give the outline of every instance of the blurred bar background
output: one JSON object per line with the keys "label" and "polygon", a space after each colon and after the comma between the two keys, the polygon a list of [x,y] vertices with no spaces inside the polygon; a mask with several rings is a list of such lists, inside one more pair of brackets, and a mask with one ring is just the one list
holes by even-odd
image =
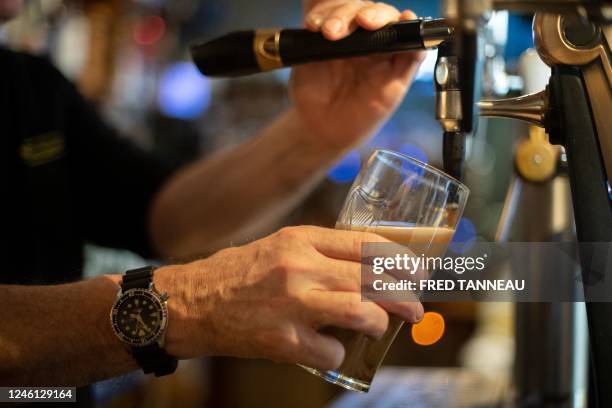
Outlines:
{"label": "blurred bar background", "polygon": [[[300,27],[303,7],[299,1],[261,0],[197,0],[84,0],[80,1],[30,0],[21,16],[0,28],[0,41],[4,46],[47,56],[97,105],[103,116],[125,136],[176,165],[236,145],[254,135],[258,130],[290,104],[287,89],[290,72],[286,70],[237,79],[209,79],[201,76],[189,59],[188,46],[194,41],[210,38],[231,30],[261,27]],[[149,379],[137,374],[97,384],[96,393],[100,406],[119,407],[125,406],[240,407],[314,407],[327,405],[343,392],[296,367],[261,361],[217,357],[182,363],[178,374],[164,379]],[[419,345],[412,337],[410,327],[405,327],[386,358],[385,365],[421,367],[468,367],[486,376],[507,381],[511,374],[513,357],[512,307],[502,303],[425,304],[426,310],[441,313],[446,323],[442,337],[431,345]],[[334,166],[313,193],[285,220],[285,224],[312,224],[332,227],[345,196],[363,160],[373,147],[391,148],[441,168],[441,132],[433,114],[434,98],[432,79],[435,51],[430,51],[411,90],[396,114],[367,144],[350,153]],[[524,126],[514,121],[483,119],[477,135],[469,141],[466,178],[472,194],[455,239],[462,241],[493,240],[513,167],[513,145],[526,131]],[[486,49],[489,67],[483,86],[489,95],[516,96],[523,90],[517,73],[519,56],[531,46],[531,17],[500,13],[490,25],[495,44]],[[87,250],[87,275],[120,271],[143,264],[135,255],[122,251],[91,246]],[[401,9],[410,8],[420,16],[438,17],[438,1],[388,1]]]}

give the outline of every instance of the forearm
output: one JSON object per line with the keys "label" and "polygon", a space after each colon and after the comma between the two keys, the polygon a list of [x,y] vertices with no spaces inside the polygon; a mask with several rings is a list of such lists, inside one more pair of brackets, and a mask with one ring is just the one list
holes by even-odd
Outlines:
{"label": "forearm", "polygon": [[[123,345],[111,329],[110,313],[120,286],[122,275],[105,275],[79,282],[59,285],[37,286],[0,285],[0,297],[2,304],[0,312],[0,385],[46,385],[79,386],[114,377],[139,369],[127,346]],[[154,284],[158,291],[168,293],[170,297],[168,304],[168,325],[165,336],[164,348],[169,353],[180,358],[186,357],[184,349],[193,336],[188,334],[189,323],[184,320],[193,291],[188,281],[184,279],[182,266],[175,265],[157,268],[154,275]],[[198,355],[206,354],[208,349],[200,343]]]}
{"label": "forearm", "polygon": [[231,240],[262,233],[303,198],[322,177],[326,168],[343,152],[340,148],[316,143],[314,138],[301,123],[294,111],[290,109],[256,137],[236,148],[202,160],[181,171],[162,189],[153,206],[151,221],[151,232],[156,246],[164,255],[179,257],[193,256],[227,245]]}
{"label": "forearm", "polygon": [[0,297],[2,304],[0,311],[0,385],[52,385],[79,386],[119,375],[137,368],[130,354],[113,334],[109,320],[109,315],[118,287],[120,276],[108,275],[76,283],[48,286],[32,286],[0,285]]}

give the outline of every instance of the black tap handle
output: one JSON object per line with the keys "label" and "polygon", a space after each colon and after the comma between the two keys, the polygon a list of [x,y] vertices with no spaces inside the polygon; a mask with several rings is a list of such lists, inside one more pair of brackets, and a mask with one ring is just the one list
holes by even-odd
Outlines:
{"label": "black tap handle", "polygon": [[420,20],[390,24],[376,31],[368,31],[360,28],[344,39],[333,41],[327,40],[322,34],[299,29],[285,29],[281,34],[280,52],[284,63],[290,65],[347,57],[366,55],[374,53],[401,51],[423,49],[424,46],[420,32]]}
{"label": "black tap handle", "polygon": [[464,176],[465,146],[465,133],[461,132],[444,132],[443,137],[443,164],[445,172],[460,181],[464,181]]}
{"label": "black tap handle", "polygon": [[388,52],[408,51],[435,47],[452,34],[452,29],[445,24],[443,20],[423,20],[419,19],[393,23],[373,32],[360,28],[346,38],[336,41],[330,41],[321,34],[303,29],[251,30],[233,32],[207,42],[190,47],[194,62],[202,73],[208,76],[241,76],[305,63]]}
{"label": "black tap handle", "polygon": [[202,74],[209,76],[239,76],[252,74],[260,71],[254,52],[255,29],[246,31],[235,31],[204,43],[192,46],[191,51],[192,59]]}

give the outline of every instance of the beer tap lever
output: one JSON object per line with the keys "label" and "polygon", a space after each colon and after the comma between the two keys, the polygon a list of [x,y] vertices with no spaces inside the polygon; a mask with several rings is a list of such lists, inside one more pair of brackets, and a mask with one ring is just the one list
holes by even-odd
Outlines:
{"label": "beer tap lever", "polygon": [[501,117],[515,119],[525,121],[533,124],[537,126],[546,128],[546,124],[548,104],[547,89],[537,93],[525,95],[513,98],[490,100],[483,100],[478,103],[479,111],[479,115],[485,117]]}

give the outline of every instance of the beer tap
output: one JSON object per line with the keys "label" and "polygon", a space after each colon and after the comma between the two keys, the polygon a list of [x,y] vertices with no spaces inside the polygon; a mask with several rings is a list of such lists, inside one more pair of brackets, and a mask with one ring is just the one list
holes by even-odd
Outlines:
{"label": "beer tap", "polygon": [[443,163],[446,172],[459,180],[463,179],[463,164],[465,160],[465,143],[466,135],[472,134],[476,128],[478,112],[476,102],[480,95],[480,75],[482,67],[482,32],[490,16],[490,9],[486,8],[485,2],[472,2],[457,0],[444,0],[442,4],[442,14],[448,23],[453,29],[453,37],[439,47],[434,77],[434,84],[436,92],[436,100],[435,104],[436,118],[443,129]]}
{"label": "beer tap", "polygon": [[[612,166],[612,77],[611,57],[612,31],[610,24],[611,0],[442,0],[442,20],[415,20],[392,24],[373,32],[360,29],[345,39],[334,42],[326,41],[321,34],[298,30],[254,30],[232,33],[214,40],[196,45],[191,50],[194,61],[203,74],[215,76],[231,76],[251,74],[303,63],[384,52],[397,52],[440,47],[434,77],[436,94],[435,111],[443,132],[443,152],[445,170],[457,178],[462,178],[466,136],[475,131],[478,116],[498,116],[526,121],[546,129],[551,143],[565,146],[578,242],[612,242],[612,205],[609,194]],[[546,90],[517,98],[479,102],[482,30],[493,10],[509,10],[536,14],[533,27],[535,43],[539,56],[551,67],[552,75]],[[612,406],[612,347],[609,340],[612,336],[612,303],[589,303],[587,299],[593,378],[591,391],[601,406]],[[592,254],[587,247],[581,248],[580,257],[585,288],[602,278],[591,273]]]}
{"label": "beer tap", "polygon": [[390,24],[376,31],[358,29],[347,37],[337,41],[328,41],[322,34],[303,29],[263,29],[236,31],[191,47],[191,53],[195,64],[205,76],[243,76],[301,64],[378,53],[401,52],[434,48],[452,36],[452,28],[442,19],[428,19],[405,20]]}
{"label": "beer tap", "polygon": [[465,136],[466,130],[464,126],[463,113],[462,93],[460,84],[459,65],[455,42],[450,41],[439,46],[437,59],[434,71],[435,101],[435,116],[443,131],[443,163],[446,172],[457,179],[463,180],[463,166],[465,155]]}
{"label": "beer tap", "polygon": [[[564,145],[568,168],[578,243],[612,242],[612,204],[608,191],[612,174],[612,76],[610,45],[612,38],[609,22],[604,20],[594,21],[575,15],[546,14],[536,13],[533,25],[535,45],[542,60],[551,67],[552,74],[546,90],[516,98],[500,100],[482,101],[478,104],[480,115],[510,118],[525,121],[545,129],[552,144]],[[612,303],[588,302],[589,286],[597,284],[599,280],[612,278],[599,276],[591,272],[594,253],[590,245],[581,245],[579,250],[588,319],[592,360],[591,371],[591,400],[596,400],[599,406],[612,406],[612,394],[608,386],[612,378],[612,349],[608,340],[612,333],[612,323],[608,317],[612,312]]]}

